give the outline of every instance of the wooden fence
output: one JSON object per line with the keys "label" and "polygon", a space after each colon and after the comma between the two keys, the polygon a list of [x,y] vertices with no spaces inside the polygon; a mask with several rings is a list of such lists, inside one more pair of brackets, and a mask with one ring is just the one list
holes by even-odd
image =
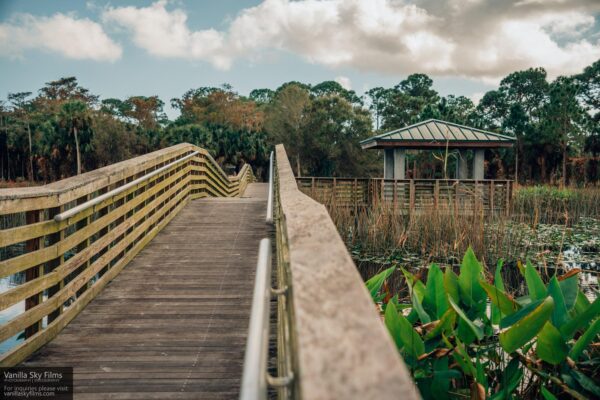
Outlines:
{"label": "wooden fence", "polygon": [[356,207],[366,207],[383,202],[393,207],[402,213],[416,212],[433,209],[464,213],[480,211],[487,213],[499,213],[508,212],[512,193],[512,181],[506,180],[484,180],[416,179],[390,180],[378,178],[342,178],[320,177],[301,177],[296,179],[300,190],[322,203],[329,205]]}
{"label": "wooden fence", "polygon": [[0,294],[0,310],[25,301],[25,311],[0,326],[0,343],[20,333],[26,340],[0,356],[0,366],[9,366],[17,364],[57,335],[191,199],[212,196],[236,196],[243,192],[248,182],[253,179],[252,169],[245,165],[235,177],[228,177],[205,150],[189,144],[181,144],[51,184],[39,187],[0,190],[0,217],[4,222],[0,231],[0,249],[21,246],[25,251],[18,255],[4,250],[0,264],[0,279],[24,272],[25,282]]}

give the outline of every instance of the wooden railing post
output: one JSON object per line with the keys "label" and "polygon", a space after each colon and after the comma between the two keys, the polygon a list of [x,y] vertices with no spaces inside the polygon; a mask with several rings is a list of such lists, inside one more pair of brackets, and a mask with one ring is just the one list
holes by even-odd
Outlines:
{"label": "wooden railing post", "polygon": [[505,210],[506,216],[510,216],[510,203],[512,186],[512,182],[508,180],[506,180],[505,192],[506,192]]}
{"label": "wooden railing post", "polygon": [[491,182],[490,180],[489,191],[489,204],[490,212],[493,216],[495,206],[494,205],[494,195],[495,189],[494,180],[492,180]]}
{"label": "wooden railing post", "polygon": [[354,200],[354,208],[358,207],[358,179],[354,178],[354,191],[352,195],[352,199]]}
{"label": "wooden railing post", "polygon": [[413,213],[415,206],[415,190],[414,179],[410,179],[409,190],[409,208],[411,213]]}
{"label": "wooden railing post", "polygon": [[439,206],[439,180],[437,179],[435,180],[434,193],[434,209],[438,210]]}
{"label": "wooden railing post", "polygon": [[[25,271],[25,282],[29,282],[34,280],[43,274],[43,265],[35,265]],[[40,304],[42,300],[43,292],[39,292],[25,299],[25,311],[29,310]],[[24,333],[26,339],[32,336],[40,330],[42,326],[42,320],[38,320],[26,328]],[[40,210],[34,210],[25,212],[26,224],[29,225],[39,222],[40,218]],[[26,241],[25,248],[26,252],[29,253],[40,249],[40,245],[41,241],[40,238],[34,238]]]}
{"label": "wooden railing post", "polygon": [[[64,254],[60,254],[56,259],[49,261],[46,265],[46,273],[52,272],[64,262]],[[61,230],[53,234],[49,235],[49,245],[53,245],[59,242],[64,239],[64,230]],[[54,286],[48,288],[48,298],[54,296],[63,286],[64,280],[62,280]],[[48,316],[48,324],[54,321],[62,312],[63,304],[61,304],[55,311],[51,312]],[[54,216],[64,211],[64,206],[60,206],[49,210],[49,216],[52,220]]]}
{"label": "wooden railing post", "polygon": [[458,215],[459,208],[460,186],[460,182],[461,181],[457,180],[455,182],[455,199],[454,203],[455,211],[455,215]]}
{"label": "wooden railing post", "polygon": [[334,206],[336,203],[337,205],[337,184],[335,176],[332,181],[332,196]]}
{"label": "wooden railing post", "polygon": [[394,179],[393,194],[393,204],[394,214],[397,210],[397,181],[398,180]]}

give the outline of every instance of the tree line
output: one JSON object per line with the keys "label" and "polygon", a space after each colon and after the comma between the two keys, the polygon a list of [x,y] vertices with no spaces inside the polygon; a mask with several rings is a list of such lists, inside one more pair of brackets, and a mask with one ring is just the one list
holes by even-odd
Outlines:
{"label": "tree line", "polygon": [[[103,99],[81,86],[75,77],[62,78],[45,84],[35,95],[31,92],[10,93],[0,105],[0,178],[5,181],[51,182],[181,142],[189,142],[207,149],[223,167],[232,172],[249,162],[259,175],[264,174],[270,150],[275,143],[284,143],[296,174],[319,176],[381,176],[381,155],[376,151],[362,151],[358,142],[372,135],[399,128],[431,117],[515,136],[518,142],[514,149],[488,150],[487,174],[510,178],[518,171],[519,181],[588,183],[599,181],[600,127],[600,59],[579,74],[549,81],[545,69],[536,68],[515,72],[502,79],[498,89],[487,92],[477,105],[465,96],[442,96],[434,90],[432,79],[425,74],[412,74],[392,88],[375,87],[361,96],[333,81],[310,85],[294,81],[285,83],[276,89],[255,89],[247,96],[240,95],[229,85],[192,89],[171,100],[171,106],[180,111],[177,118],[169,120],[164,111],[165,103],[157,96],[134,96],[123,99],[109,98]],[[410,155],[409,160],[419,165],[418,177],[439,177],[440,155],[428,151]]]}

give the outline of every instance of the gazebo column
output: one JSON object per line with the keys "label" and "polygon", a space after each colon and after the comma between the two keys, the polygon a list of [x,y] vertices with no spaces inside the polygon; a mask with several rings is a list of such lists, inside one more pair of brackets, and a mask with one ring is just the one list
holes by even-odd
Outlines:
{"label": "gazebo column", "polygon": [[458,160],[457,171],[457,179],[469,179],[467,157],[467,150],[465,149],[459,149],[457,162]]}
{"label": "gazebo column", "polygon": [[406,150],[402,148],[395,148],[391,149],[384,149],[384,179],[405,179],[405,168]]}
{"label": "gazebo column", "polygon": [[484,159],[485,149],[477,149],[474,151],[473,166],[473,179],[478,180],[484,180]]}
{"label": "gazebo column", "polygon": [[394,148],[394,179],[405,179],[406,152],[406,150],[402,148]]}
{"label": "gazebo column", "polygon": [[394,149],[389,148],[385,148],[387,149],[384,149],[384,179],[394,179],[394,168],[395,170],[394,161]]}

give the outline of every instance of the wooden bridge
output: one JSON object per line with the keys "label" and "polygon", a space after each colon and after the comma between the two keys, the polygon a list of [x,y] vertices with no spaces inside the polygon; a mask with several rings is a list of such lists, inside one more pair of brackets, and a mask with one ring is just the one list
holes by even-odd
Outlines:
{"label": "wooden bridge", "polygon": [[[244,166],[236,176],[227,176],[205,150],[185,143],[42,187],[0,190],[0,250],[0,277],[26,276],[23,282],[0,294],[0,309],[24,303],[24,311],[0,325],[0,342],[21,337],[11,349],[0,355],[0,366],[73,367],[75,399],[137,399],[262,398],[331,399],[418,398],[418,394],[325,207],[300,192],[282,145],[277,147],[270,184],[255,183],[251,168]],[[271,253],[275,260],[271,274]]]}

